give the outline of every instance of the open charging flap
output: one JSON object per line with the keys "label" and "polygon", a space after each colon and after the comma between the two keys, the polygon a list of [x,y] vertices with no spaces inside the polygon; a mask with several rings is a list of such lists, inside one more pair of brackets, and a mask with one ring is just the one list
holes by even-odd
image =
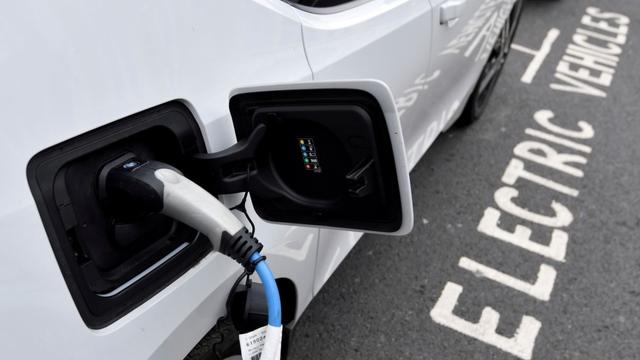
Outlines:
{"label": "open charging flap", "polygon": [[413,215],[409,175],[402,132],[391,92],[386,85],[377,81],[348,81],[344,82],[315,82],[236,89],[230,97],[230,108],[238,143],[222,152],[197,155],[191,168],[201,184],[214,194],[249,191],[254,208],[259,216],[269,222],[327,227],[378,233],[405,234],[412,229]]}

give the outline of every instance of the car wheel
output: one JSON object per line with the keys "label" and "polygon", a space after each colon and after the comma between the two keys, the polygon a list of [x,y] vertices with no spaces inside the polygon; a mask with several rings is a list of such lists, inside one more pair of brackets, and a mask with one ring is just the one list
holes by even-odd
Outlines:
{"label": "car wheel", "polygon": [[509,53],[511,44],[517,28],[522,10],[522,6],[523,0],[518,0],[514,5],[509,17],[505,23],[499,35],[477,82],[475,87],[457,124],[464,126],[472,124],[479,119],[487,107],[489,100],[501,73]]}

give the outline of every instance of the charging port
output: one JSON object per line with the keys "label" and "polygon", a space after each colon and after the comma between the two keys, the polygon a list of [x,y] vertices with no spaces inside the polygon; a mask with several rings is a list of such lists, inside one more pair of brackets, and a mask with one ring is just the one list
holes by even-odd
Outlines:
{"label": "charging port", "polygon": [[201,133],[190,111],[182,103],[172,102],[131,116],[62,143],[41,152],[30,161],[28,168],[29,182],[55,253],[69,288],[84,320],[91,328],[101,328],[111,323],[159,291],[199,261],[211,248],[210,241],[196,231],[161,214],[155,214],[133,218],[111,212],[100,193],[99,178],[104,169],[133,153],[141,159],[157,160],[180,168],[193,154],[206,151]]}

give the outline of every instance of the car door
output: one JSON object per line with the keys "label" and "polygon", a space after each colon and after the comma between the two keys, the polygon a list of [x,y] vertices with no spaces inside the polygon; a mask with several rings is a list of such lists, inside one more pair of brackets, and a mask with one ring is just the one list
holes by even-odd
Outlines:
{"label": "car door", "polygon": [[411,147],[421,133],[428,128],[428,109],[424,106],[425,100],[421,94],[427,86],[431,37],[430,33],[432,17],[430,2],[424,0],[389,0],[385,1],[332,1],[327,3],[343,3],[342,7],[317,8],[313,7],[299,7],[298,14],[302,23],[305,48],[315,80],[370,79],[377,79],[388,85],[395,99],[407,145]]}
{"label": "car door", "polygon": [[[428,71],[429,67],[432,21],[433,17],[429,0],[350,1],[346,0],[318,1],[292,0],[301,21],[306,53],[315,80],[323,81],[353,79],[374,79],[384,82],[390,89],[394,98],[408,152],[429,127],[429,112],[424,94],[429,85]],[[326,229],[321,229],[318,245],[318,257],[314,290],[318,291],[359,239],[361,233]]]}
{"label": "car door", "polygon": [[[433,78],[433,84],[437,91],[437,96],[429,97],[427,106],[431,109],[430,115],[434,117],[431,121],[436,124],[432,132],[436,134],[445,129],[460,116],[467,100],[472,91],[504,23],[509,14],[510,9],[514,0],[430,0],[433,7],[433,43],[431,55],[431,74]],[[432,141],[426,138],[426,142]]]}

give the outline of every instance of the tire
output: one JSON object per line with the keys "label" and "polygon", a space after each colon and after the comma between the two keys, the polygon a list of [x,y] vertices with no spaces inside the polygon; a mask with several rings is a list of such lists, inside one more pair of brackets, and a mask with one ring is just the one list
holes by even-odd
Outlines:
{"label": "tire", "polygon": [[239,334],[230,318],[224,317],[219,319],[215,326],[205,336],[183,360],[220,360],[232,358],[234,356],[240,354],[240,346],[238,336]]}
{"label": "tire", "polygon": [[517,0],[514,4],[509,17],[505,23],[490,55],[485,65],[461,116],[455,125],[467,126],[475,122],[481,117],[487,106],[491,95],[499,78],[509,53],[511,44],[515,35],[519,22],[522,11],[523,0]]}

